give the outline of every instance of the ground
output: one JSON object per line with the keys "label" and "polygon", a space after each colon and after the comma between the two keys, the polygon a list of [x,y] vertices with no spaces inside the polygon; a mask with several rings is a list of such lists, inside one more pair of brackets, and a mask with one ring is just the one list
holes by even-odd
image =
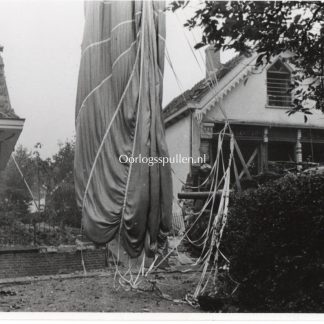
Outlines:
{"label": "ground", "polygon": [[114,271],[112,269],[100,272],[90,273],[83,277],[82,274],[67,277],[61,276],[43,277],[26,279],[19,282],[4,282],[0,283],[0,311],[5,312],[15,311],[32,312],[142,312],[197,312],[201,310],[193,308],[184,302],[185,294],[193,292],[200,274],[199,272],[183,273],[176,272],[172,273],[161,271],[151,276],[151,280],[155,281],[160,290],[156,290],[152,291],[152,285],[146,281],[140,286],[142,290],[126,289],[117,284],[118,290],[114,285]]}

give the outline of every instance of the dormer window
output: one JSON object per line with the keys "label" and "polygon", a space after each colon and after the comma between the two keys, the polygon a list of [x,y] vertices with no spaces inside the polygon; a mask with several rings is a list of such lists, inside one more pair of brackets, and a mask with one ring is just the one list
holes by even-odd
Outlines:
{"label": "dormer window", "polygon": [[268,106],[279,107],[290,107],[292,103],[291,92],[291,75],[290,71],[286,65],[279,59],[267,70],[267,90]]}

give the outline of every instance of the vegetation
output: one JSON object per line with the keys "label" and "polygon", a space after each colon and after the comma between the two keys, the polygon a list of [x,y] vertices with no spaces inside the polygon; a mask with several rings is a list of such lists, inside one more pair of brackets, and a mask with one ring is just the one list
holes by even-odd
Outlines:
{"label": "vegetation", "polygon": [[[0,198],[1,202],[0,207],[0,211],[2,215],[2,222],[4,214],[8,217],[13,214],[17,218],[22,218],[28,214],[28,207],[31,200],[30,195],[22,178],[17,169],[13,159],[10,160],[6,169],[1,176]],[[26,181],[30,184],[34,184],[36,170],[32,155],[27,149],[21,146],[18,146],[15,153],[15,158],[23,173]]]}
{"label": "vegetation", "polygon": [[324,312],[323,300],[324,288],[324,198],[324,175],[288,175],[280,179],[263,185],[256,189],[244,191],[240,196],[233,196],[228,221],[221,246],[222,250],[230,261],[230,274],[233,279],[241,283],[236,294],[240,311],[259,312]]}
{"label": "vegetation", "polygon": [[[229,273],[225,268],[220,270],[216,296],[201,296],[199,302],[210,310],[227,311],[232,307],[240,311],[253,312],[323,312],[324,278],[324,176],[319,174],[311,175],[287,175],[279,179],[257,184],[254,189],[247,189],[240,195],[232,195],[229,215],[220,249],[230,261]],[[242,55],[249,56],[253,53],[257,53],[256,66],[262,68],[273,61],[274,57],[283,53],[290,53],[291,62],[294,66],[292,89],[293,93],[293,108],[287,113],[303,112],[306,121],[313,107],[324,112],[324,3],[320,1],[202,1],[185,25],[188,29],[198,28],[202,29],[202,37],[195,47],[200,48],[210,44],[217,50],[233,50]],[[192,232],[192,240],[201,237],[201,228],[205,228],[206,222],[204,217]],[[172,11],[186,7],[189,1],[175,1],[169,6]]]}
{"label": "vegetation", "polygon": [[[257,65],[262,66],[270,62],[272,57],[287,51],[294,53],[293,62],[296,67],[293,86],[295,94],[294,107],[289,113],[299,111],[304,113],[307,122],[306,114],[311,114],[309,103],[313,102],[315,108],[324,111],[324,73],[323,69],[324,63],[323,59],[324,55],[324,2],[318,1],[204,1],[196,11],[194,15],[186,22],[185,26],[190,29],[198,27],[202,29],[202,40],[194,47],[199,48],[206,45],[213,45],[215,50],[224,49],[232,49],[247,56],[254,52],[258,53]],[[175,1],[169,6],[173,11],[186,6],[189,1]]]}
{"label": "vegetation", "polygon": [[80,228],[81,224],[81,214],[76,204],[75,193],[73,170],[73,166],[75,147],[74,140],[60,145],[59,150],[52,158],[51,165],[51,182],[49,186],[51,189],[49,192],[47,210],[55,218],[64,224],[74,227]]}
{"label": "vegetation", "polygon": [[[24,176],[24,180],[18,171],[13,159],[10,160],[6,169],[1,176],[0,195],[0,224],[6,227],[8,231],[11,227],[16,233],[10,233],[11,236],[17,236],[18,242],[21,236],[29,237],[27,241],[33,241],[29,238],[36,229],[47,233],[48,234],[35,236],[34,241],[46,243],[47,241],[52,243],[58,238],[71,238],[70,234],[66,232],[65,225],[80,229],[81,219],[80,212],[76,205],[74,187],[73,169],[74,151],[74,141],[67,141],[59,146],[58,152],[49,159],[42,159],[40,153],[41,144],[37,143],[33,152],[29,151],[22,146],[18,146],[15,153],[15,158]],[[37,209],[31,210],[31,205],[34,205],[32,196],[27,188],[26,183],[28,183],[33,195],[36,204],[40,205],[42,198],[46,198],[45,202],[45,206],[41,206],[40,213]],[[32,225],[32,227],[26,225]]]}

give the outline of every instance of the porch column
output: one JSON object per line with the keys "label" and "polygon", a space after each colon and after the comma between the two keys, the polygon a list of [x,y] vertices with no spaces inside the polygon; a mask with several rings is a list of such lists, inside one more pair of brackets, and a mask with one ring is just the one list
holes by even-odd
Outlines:
{"label": "porch column", "polygon": [[259,153],[259,173],[267,172],[268,170],[268,129],[269,128],[265,127],[263,133],[263,139],[261,143],[260,142]]}
{"label": "porch column", "polygon": [[302,145],[301,140],[302,134],[300,129],[298,129],[297,132],[296,150],[296,157],[297,169],[299,172],[302,168]]}
{"label": "porch column", "polygon": [[205,154],[206,156],[206,162],[210,164],[212,163],[211,148],[211,142],[213,137],[213,133],[214,123],[206,122],[205,122],[201,124],[200,149],[200,155],[202,158]]}
{"label": "porch column", "polygon": [[191,151],[190,153],[194,160],[197,160],[200,155],[201,135],[201,128],[200,124],[194,116],[192,113],[191,122]]}

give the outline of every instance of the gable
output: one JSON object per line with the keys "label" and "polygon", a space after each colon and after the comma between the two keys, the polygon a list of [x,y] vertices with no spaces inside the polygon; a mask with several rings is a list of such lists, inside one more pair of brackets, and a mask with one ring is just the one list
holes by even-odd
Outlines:
{"label": "gable", "polygon": [[218,81],[217,85],[209,78],[205,79],[201,81],[191,89],[174,99],[163,111],[166,127],[171,124],[184,117],[190,111],[194,111],[198,120],[208,121],[220,121],[225,119],[220,107],[221,105],[228,118],[231,122],[249,123],[257,123],[270,125],[275,124],[287,126],[324,128],[323,120],[324,116],[318,111],[314,111],[307,124],[304,123],[304,117],[302,113],[298,113],[288,116],[287,111],[290,107],[283,105],[269,105],[268,99],[267,78],[267,71],[289,74],[294,68],[287,62],[286,57],[291,57],[290,52],[276,57],[273,62],[264,67],[256,68],[255,63],[257,56],[256,54],[248,58],[244,57],[237,58],[229,64],[231,65]]}
{"label": "gable", "polygon": [[253,61],[255,61],[256,55],[252,57],[247,58],[243,56],[237,56],[225,64],[223,64],[221,69],[215,75],[205,78],[197,83],[195,86],[176,97],[163,109],[163,116],[167,126],[173,117],[179,118],[179,114],[182,114],[192,108],[197,109],[208,109],[206,106],[206,102],[217,99],[216,96],[222,97],[227,94],[234,87],[248,75],[253,68]]}
{"label": "gable", "polygon": [[[7,87],[4,70],[4,65],[3,60],[1,54],[0,55],[0,171],[4,169],[13,151],[19,136],[23,128],[24,123],[24,119],[20,119],[15,113],[11,106]],[[3,48],[0,45],[0,53]]]}
{"label": "gable", "polygon": [[319,110],[314,110],[312,115],[308,116],[308,122],[304,123],[304,115],[301,113],[296,113],[288,116],[287,111],[291,108],[287,107],[272,106],[268,104],[267,74],[268,70],[267,67],[252,72],[243,82],[241,82],[219,101],[214,102],[201,118],[206,122],[221,121],[225,121],[225,118],[220,108],[224,110],[229,121],[233,123],[243,124],[276,126],[304,128],[324,128],[324,116]]}
{"label": "gable", "polygon": [[1,54],[0,57],[0,118],[18,118],[16,114],[14,112],[11,106],[7,87],[4,70],[4,65],[3,60]]}
{"label": "gable", "polygon": [[[191,107],[196,107],[203,99],[206,96],[211,92],[217,91],[218,86],[215,80],[215,76],[211,76],[201,80],[195,85],[190,89],[184,92],[178,96],[173,99],[163,110],[163,116],[165,120],[170,119],[174,116],[178,115],[180,111],[184,111]],[[218,81],[222,81],[235,70],[244,59],[245,58],[241,56],[237,56],[222,66],[220,70],[216,72],[216,76]]]}

